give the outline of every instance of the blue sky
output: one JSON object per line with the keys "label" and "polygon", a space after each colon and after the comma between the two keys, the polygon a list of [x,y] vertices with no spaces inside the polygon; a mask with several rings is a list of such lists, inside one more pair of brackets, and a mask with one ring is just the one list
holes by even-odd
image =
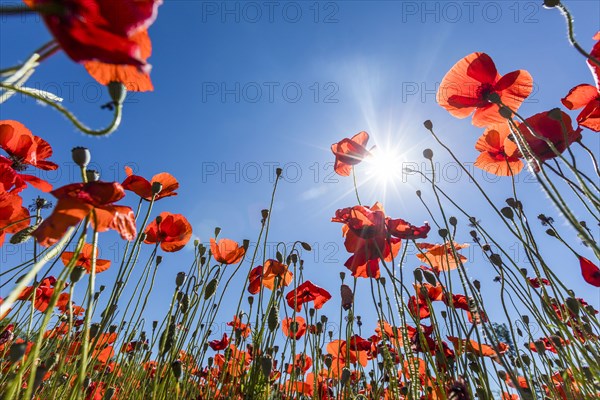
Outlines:
{"label": "blue sky", "polygon": [[[0,108],[0,118],[20,120],[54,147],[54,159],[63,169],[45,176],[57,187],[78,178],[69,156],[72,146],[90,147],[94,162],[105,180],[123,181],[125,164],[147,178],[166,170],[181,182],[179,196],[159,201],[155,210],[183,213],[193,225],[195,237],[207,243],[215,226],[222,227],[222,237],[255,241],[260,227],[260,209],[268,207],[274,167],[283,167],[284,174],[274,207],[271,240],[287,242],[302,240],[312,244],[316,252],[306,256],[305,277],[333,292],[335,301],[326,310],[337,310],[338,276],[347,258],[339,224],[328,222],[338,208],[355,205],[351,179],[332,175],[333,158],[329,145],[364,129],[371,134],[371,143],[400,152],[402,162],[424,168],[423,148],[433,148],[445,189],[485,223],[487,210],[479,195],[422,126],[424,119],[433,120],[436,130],[464,162],[473,162],[477,155],[473,145],[482,132],[467,120],[456,120],[434,102],[436,86],[455,62],[476,50],[490,54],[501,74],[526,68],[534,78],[535,91],[520,109],[527,116],[559,106],[560,100],[575,84],[594,83],[583,58],[568,44],[564,22],[558,11],[542,9],[539,2],[421,2],[363,1],[315,2],[212,2],[169,0],[160,8],[158,20],[151,28],[154,93],[134,93],[128,98],[120,130],[105,139],[82,136],[57,112],[18,95]],[[110,99],[81,66],[59,53],[40,65],[28,84],[63,96],[65,105],[90,126],[101,127],[109,121],[110,113],[99,108]],[[382,200],[389,215],[419,224],[430,219],[414,193],[420,188],[433,206],[432,194],[418,177],[402,175],[400,165],[395,180],[385,185],[361,166],[357,170],[363,204]],[[51,36],[37,16],[3,18],[0,23],[0,64],[4,67],[23,60]],[[598,306],[599,292],[582,281],[576,259],[544,238],[556,271],[581,297]],[[588,50],[600,25],[600,4],[592,1],[567,1],[576,19],[577,39]],[[538,201],[542,195],[530,175],[524,173],[518,177],[520,194],[531,217],[543,212],[560,220],[553,208]],[[164,257],[156,298],[173,291],[175,273],[189,266],[191,251]],[[510,194],[510,180],[498,180],[476,169],[475,176],[486,182],[486,191],[500,206]],[[468,272],[492,289],[493,273],[475,248],[465,254],[474,260]],[[1,265],[5,266],[28,250],[4,246]],[[110,233],[101,247],[105,256],[121,252]],[[593,260],[592,254],[577,243],[574,232],[559,222],[578,250]],[[584,141],[598,151],[598,135],[587,130]],[[467,221],[460,217],[462,240],[469,241]],[[498,229],[498,237],[510,248],[515,242]],[[360,304],[359,311],[366,315],[374,312],[369,304]],[[112,282],[109,271],[99,277],[100,284]],[[413,255],[407,271],[419,265]],[[168,307],[158,302],[156,312]],[[223,322],[231,317],[226,307]]]}

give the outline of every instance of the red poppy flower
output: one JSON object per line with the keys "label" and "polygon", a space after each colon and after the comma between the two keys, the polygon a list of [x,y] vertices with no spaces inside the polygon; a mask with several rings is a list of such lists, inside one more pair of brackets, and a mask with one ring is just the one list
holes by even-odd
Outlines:
{"label": "red poppy flower", "polygon": [[[154,89],[149,73],[148,69],[142,70],[132,65],[120,65],[105,63],[98,61],[87,61],[84,65],[89,74],[98,82],[103,85],[107,85],[111,82],[120,82],[126,87],[128,91],[142,92],[151,91]],[[140,59],[145,63],[150,56],[152,51],[152,45],[147,30],[145,29],[131,36],[131,40],[139,46],[140,50]]]}
{"label": "red poppy flower", "polygon": [[[67,286],[66,282],[62,288],[58,288],[55,286],[58,281],[52,276],[45,278],[37,285],[27,287],[19,294],[18,300],[34,300],[34,307],[38,310],[42,312],[46,311],[52,296],[55,290],[63,291]],[[66,293],[62,293],[57,300],[56,307],[58,307],[70,303],[70,296]],[[33,294],[36,297],[33,299]]]}
{"label": "red poppy flower", "polygon": [[156,195],[155,200],[158,200],[162,198],[177,195],[176,191],[179,187],[179,183],[173,176],[168,173],[163,172],[153,176],[151,182],[140,176],[134,175],[132,169],[126,165],[125,169],[127,177],[122,184],[123,188],[126,190],[132,191],[145,200],[149,201],[153,198],[152,183],[156,182],[162,185],[161,191]]}
{"label": "red poppy flower", "polygon": [[585,281],[593,286],[600,287],[600,268],[591,262],[591,261],[584,257],[580,256],[579,258],[581,270],[582,275]]}
{"label": "red poppy flower", "polygon": [[300,312],[302,308],[302,304],[312,301],[314,302],[314,308],[319,309],[331,298],[331,294],[324,289],[314,284],[310,281],[305,281],[295,289],[289,293],[286,297],[287,302],[290,307],[295,308],[297,312]]}
{"label": "red poppy flower", "polygon": [[327,345],[326,348],[327,353],[333,357],[333,361],[331,367],[331,371],[334,376],[338,376],[346,365],[346,360],[348,360],[350,364],[359,364],[366,368],[368,361],[368,356],[366,351],[357,351],[352,349],[345,340],[334,340]]}
{"label": "red poppy flower", "polygon": [[[573,131],[571,119],[565,112],[559,111],[566,129],[564,133],[561,122],[549,116],[550,112],[542,112],[526,119],[526,121],[536,134],[534,136],[531,132],[524,123],[519,125],[519,129],[534,155],[542,162],[557,156],[545,141],[549,140],[560,154],[564,152],[572,143],[581,139],[581,127]],[[542,138],[535,138],[537,136]]]}
{"label": "red poppy flower", "polygon": [[[592,73],[596,86],[585,84],[581,84],[570,90],[566,97],[561,100],[568,109],[573,110],[583,108],[577,118],[578,124],[594,131],[600,132],[600,67],[590,60],[586,60]],[[600,59],[600,40],[594,46],[590,54],[593,58]]]}
{"label": "red poppy flower", "polygon": [[21,123],[13,120],[2,120],[0,123],[0,147],[8,153],[8,158],[0,155],[0,164],[10,169],[3,168],[0,172],[3,175],[2,180],[4,189],[8,191],[13,185],[15,191],[20,191],[25,188],[27,183],[29,183],[40,190],[49,191],[53,188],[50,184],[43,180],[34,176],[20,173],[25,170],[29,165],[43,170],[54,170],[58,168],[57,164],[46,160],[53,154],[51,146],[45,141],[39,137],[32,134],[32,132]]}
{"label": "red poppy flower", "polygon": [[[83,268],[89,273],[91,272],[92,262],[92,250],[93,246],[91,244],[85,243],[80,253],[74,266]],[[96,273],[102,272],[106,270],[110,267],[111,262],[110,260],[100,259],[96,258]],[[74,256],[75,252],[62,252],[61,260],[66,267]],[[96,246],[95,252],[95,256],[98,257],[98,249]]]}
{"label": "red poppy flower", "polygon": [[229,265],[230,264],[235,264],[241,261],[245,254],[245,250],[244,247],[240,247],[235,241],[228,239],[220,239],[218,243],[211,237],[210,242],[211,252],[215,260],[220,263]]}
{"label": "red poppy flower", "polygon": [[306,322],[304,318],[300,316],[296,316],[295,319],[291,318],[286,318],[282,320],[281,327],[284,335],[290,338],[297,340],[301,338],[306,332],[307,326]]}
{"label": "red poppy flower", "polygon": [[427,237],[428,232],[430,231],[430,225],[426,222],[422,227],[415,226],[402,219],[390,219],[388,218],[386,222],[387,227],[389,234],[400,239],[409,240],[423,239]]}
{"label": "red poppy flower", "polygon": [[485,344],[478,343],[474,340],[462,340],[456,337],[448,336],[448,339],[453,343],[456,353],[460,355],[465,352],[469,352],[478,356],[485,356],[489,357],[493,359],[498,359],[498,355],[505,353],[508,349],[508,345],[499,341],[498,346],[498,353],[492,346]]}
{"label": "red poppy flower", "polygon": [[470,311],[469,303],[469,299],[464,295],[460,294],[452,294],[452,301],[450,302],[448,297],[443,295],[442,300],[449,307],[451,303],[455,309],[461,309],[468,312]]}
{"label": "red poppy flower", "polygon": [[215,351],[217,351],[224,350],[229,344],[229,340],[226,333],[224,333],[221,340],[214,340],[209,342],[209,346]]}
{"label": "red poppy flower", "polygon": [[428,283],[421,284],[423,285],[417,284],[414,285],[417,296],[423,300],[428,299],[433,302],[434,301],[443,301],[444,297],[444,287],[439,283],[435,286]]}
{"label": "red poppy flower", "polygon": [[343,139],[339,142],[332,145],[331,149],[336,158],[334,166],[334,169],[336,173],[342,176],[349,176],[353,166],[358,164],[366,157],[370,155],[370,152],[365,147],[369,137],[367,132],[361,131],[350,139],[346,138]]}
{"label": "red poppy flower", "polygon": [[141,67],[147,66],[141,54],[140,47],[133,39],[134,34],[149,27],[154,21],[156,17],[158,6],[162,4],[162,0],[126,0],[118,2],[99,0],[71,0],[67,1],[47,0],[25,0],[30,7],[47,7],[42,16],[48,28],[68,56],[76,62],[95,60],[112,64],[126,64]]}
{"label": "red poppy flower", "polygon": [[160,243],[161,249],[167,252],[173,252],[181,250],[187,244],[191,237],[192,233],[192,227],[184,216],[180,214],[172,214],[168,212],[162,212],[158,218],[148,225],[145,231],[146,237],[143,243],[152,244]]}
{"label": "red poppy flower", "polygon": [[64,186],[51,192],[58,200],[55,208],[50,216],[44,220],[41,224],[32,234],[42,246],[48,246],[57,242],[66,232],[69,227],[76,225],[94,211],[96,218],[90,218],[92,225],[99,233],[111,229],[116,230],[124,240],[132,240],[136,234],[135,219],[131,207],[114,205],[115,202],[121,200],[126,194],[119,183],[95,181],[87,183],[76,183]]}
{"label": "red poppy flower", "polygon": [[386,261],[391,261],[397,254],[401,246],[401,240],[393,237],[388,237],[386,229],[386,219],[383,207],[379,202],[370,207],[358,206],[337,210],[332,222],[340,222],[345,224],[342,228],[343,234],[346,238],[344,244],[347,251],[354,254],[343,264],[351,271],[354,277],[376,278],[380,277],[379,262],[382,257]]}
{"label": "red poppy flower", "polygon": [[488,128],[478,140],[475,147],[481,153],[476,160],[474,165],[494,175],[503,176],[517,175],[523,169],[524,163],[519,159],[520,155],[517,145],[513,141],[509,139],[510,131],[507,124],[497,126],[499,128]]}
{"label": "red poppy flower", "polygon": [[291,375],[293,370],[300,371],[300,375],[302,375],[310,369],[313,364],[312,362],[312,358],[304,353],[300,353],[302,354],[297,354],[294,358],[294,363],[288,364],[287,373]]}
{"label": "red poppy flower", "polygon": [[0,192],[0,246],[2,246],[4,242],[6,233],[15,233],[30,225],[29,213],[26,207],[22,207],[22,198],[15,193],[4,192]]}
{"label": "red poppy flower", "polygon": [[[554,336],[553,338],[543,337],[537,340],[543,344],[544,350],[549,351],[555,354],[559,353],[555,345],[555,341],[561,348],[570,343],[568,340],[566,341],[558,336]],[[530,342],[529,347],[531,350],[537,353],[537,347],[535,342]]]}
{"label": "red poppy flower", "polygon": [[445,76],[440,85],[437,95],[437,102],[457,118],[465,118],[473,114],[472,123],[476,126],[483,127],[488,125],[506,122],[504,117],[499,114],[497,105],[488,100],[488,96],[493,93],[497,94],[504,105],[515,111],[530,94],[533,87],[533,79],[526,70],[517,70],[502,76],[497,72],[495,65],[491,58],[485,53],[476,52],[469,55],[457,62]]}
{"label": "red poppy flower", "polygon": [[409,300],[407,305],[408,309],[412,315],[420,319],[424,319],[429,317],[431,313],[428,305],[426,301],[419,297],[415,296],[411,296]]}
{"label": "red poppy flower", "polygon": [[548,286],[550,285],[550,281],[548,279],[544,278],[528,278],[529,285],[536,289],[541,287],[543,285]]}

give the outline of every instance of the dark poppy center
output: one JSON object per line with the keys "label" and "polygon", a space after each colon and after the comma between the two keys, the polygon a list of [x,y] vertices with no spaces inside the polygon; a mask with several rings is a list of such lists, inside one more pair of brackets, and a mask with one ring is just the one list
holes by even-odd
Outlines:
{"label": "dark poppy center", "polygon": [[494,89],[492,85],[488,83],[483,84],[477,88],[476,96],[477,98],[486,102],[489,101],[488,98],[491,93],[494,93]]}
{"label": "dark poppy center", "polygon": [[13,155],[9,155],[10,159],[12,163],[11,167],[16,171],[21,172],[27,169],[27,165],[22,157],[15,156]]}

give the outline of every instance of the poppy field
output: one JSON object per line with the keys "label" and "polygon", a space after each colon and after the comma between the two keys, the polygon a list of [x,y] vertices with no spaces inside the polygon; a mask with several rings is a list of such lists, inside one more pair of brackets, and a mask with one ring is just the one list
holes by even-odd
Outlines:
{"label": "poppy field", "polygon": [[[436,104],[418,106],[443,112],[442,118],[418,120],[418,144],[405,145],[402,164],[369,123],[322,143],[310,138],[324,159],[307,167],[311,189],[298,196],[290,187],[303,177],[297,163],[249,162],[241,167],[234,154],[231,165],[210,161],[214,141],[233,154],[237,139],[230,134],[190,133],[177,127],[185,93],[196,92],[195,82],[182,89],[173,69],[164,88],[152,79],[153,25],[178,5],[160,0],[28,0],[0,4],[2,21],[35,17],[50,41],[19,59],[0,62],[0,399],[116,400],[120,399],[411,400],[583,400],[600,398],[600,267],[600,169],[598,160],[600,123],[600,30],[576,23],[566,1],[545,0],[543,12],[557,17],[552,30],[563,30],[569,56],[584,72],[575,86],[537,77],[520,64],[520,56],[491,57],[491,49],[502,45],[490,40],[490,53],[475,50],[451,61],[432,94],[416,83],[402,82],[403,96],[434,94]],[[202,81],[202,108],[214,98],[222,105],[235,98],[227,118],[240,119],[254,147],[243,151],[276,153],[279,145],[301,153],[310,147],[301,142],[269,143],[254,131],[253,106],[269,88],[267,104],[283,96],[285,109],[274,104],[275,114],[309,98],[322,109],[338,102],[337,82],[226,83]],[[106,98],[83,120],[81,103],[31,81],[59,56],[81,69]],[[330,2],[307,5],[288,1],[283,9],[306,6],[303,13],[283,14],[284,22],[301,15],[315,26],[335,20],[340,5]],[[242,24],[268,14],[248,14],[249,3],[203,2],[203,18],[224,18],[237,10]],[[172,141],[181,152],[206,161],[192,179],[178,179],[169,166],[193,169],[194,161],[187,155],[171,161],[166,155]],[[205,183],[213,177],[234,178],[237,191]],[[419,2],[403,3],[404,20],[419,14]],[[446,132],[457,121],[465,129],[475,129],[481,136]],[[545,84],[563,95],[540,103],[536,96],[546,96]],[[138,130],[127,123],[141,115],[150,122]],[[201,62],[227,70],[218,57],[207,57]],[[258,201],[240,179],[260,186]],[[468,181],[451,181],[448,165]],[[146,131],[153,126],[162,131],[160,141]],[[157,120],[169,112],[167,129]],[[160,98],[148,109],[145,98]],[[118,155],[146,160],[113,160]],[[268,18],[282,18],[272,7]],[[113,163],[100,172],[101,161]],[[420,184],[404,182],[407,175]],[[240,102],[253,111],[241,111]]]}

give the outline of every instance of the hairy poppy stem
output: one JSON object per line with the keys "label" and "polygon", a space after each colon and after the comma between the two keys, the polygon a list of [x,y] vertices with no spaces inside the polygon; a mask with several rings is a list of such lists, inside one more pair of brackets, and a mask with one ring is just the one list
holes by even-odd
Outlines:
{"label": "hairy poppy stem", "polygon": [[563,3],[559,2],[556,6],[561,12],[564,17],[567,24],[567,28],[568,38],[571,45],[575,47],[578,52],[595,64],[600,67],[600,61],[591,55],[583,49],[575,39],[573,18],[569,11]]}

